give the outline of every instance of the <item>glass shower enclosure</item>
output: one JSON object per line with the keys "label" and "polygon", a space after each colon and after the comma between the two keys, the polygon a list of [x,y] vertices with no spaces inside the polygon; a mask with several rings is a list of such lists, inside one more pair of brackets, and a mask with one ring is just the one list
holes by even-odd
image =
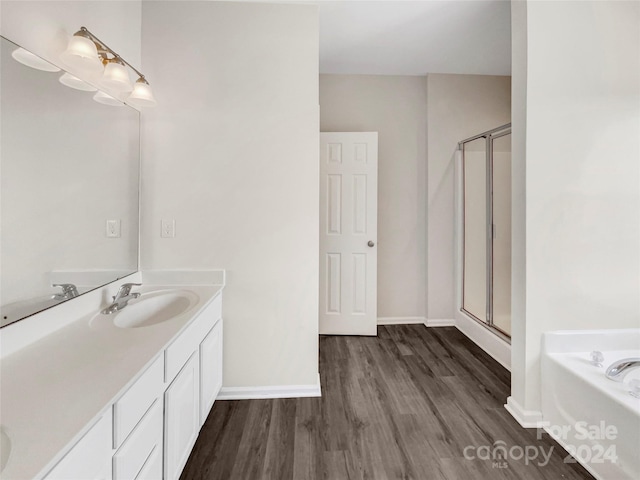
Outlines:
{"label": "glass shower enclosure", "polygon": [[459,149],[462,153],[462,282],[461,311],[506,339],[510,338],[511,328],[511,125],[507,124],[459,142]]}

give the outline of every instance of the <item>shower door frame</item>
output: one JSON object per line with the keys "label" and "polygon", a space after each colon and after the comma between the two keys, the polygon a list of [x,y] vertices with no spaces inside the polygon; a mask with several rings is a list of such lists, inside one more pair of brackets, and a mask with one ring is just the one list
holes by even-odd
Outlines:
{"label": "shower door frame", "polygon": [[[458,148],[462,154],[462,256],[461,297],[460,311],[476,321],[489,330],[510,343],[511,336],[493,324],[493,241],[495,237],[495,228],[493,214],[493,173],[494,169],[493,148],[494,140],[511,134],[511,122],[501,126],[463,140],[458,143]],[[464,295],[465,273],[465,232],[466,228],[465,207],[465,173],[464,144],[480,139],[485,138],[486,162],[485,166],[486,170],[486,280],[486,322],[465,309]]]}

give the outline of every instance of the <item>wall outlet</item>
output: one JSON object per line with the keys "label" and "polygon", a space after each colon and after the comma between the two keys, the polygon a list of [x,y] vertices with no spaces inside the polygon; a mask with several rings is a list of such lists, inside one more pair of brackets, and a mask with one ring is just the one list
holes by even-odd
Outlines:
{"label": "wall outlet", "polygon": [[175,219],[161,219],[161,238],[175,238]]}
{"label": "wall outlet", "polygon": [[110,238],[119,238],[121,235],[121,220],[117,219],[106,220],[106,236]]}

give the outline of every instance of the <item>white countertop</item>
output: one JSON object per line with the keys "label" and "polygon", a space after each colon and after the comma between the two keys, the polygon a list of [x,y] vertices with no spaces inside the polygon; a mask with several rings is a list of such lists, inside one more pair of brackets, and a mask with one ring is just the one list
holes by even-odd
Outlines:
{"label": "white countertop", "polygon": [[0,421],[11,442],[11,453],[6,467],[0,474],[0,479],[17,480],[39,478],[46,474],[62,457],[67,450],[78,441],[119,396],[123,394],[162,351],[222,290],[223,286],[164,286],[152,285],[136,290],[144,293],[165,289],[188,289],[200,296],[197,304],[190,310],[168,321],[142,328],[91,328],[90,321],[96,312],[86,315],[32,344],[2,359],[0,379]]}

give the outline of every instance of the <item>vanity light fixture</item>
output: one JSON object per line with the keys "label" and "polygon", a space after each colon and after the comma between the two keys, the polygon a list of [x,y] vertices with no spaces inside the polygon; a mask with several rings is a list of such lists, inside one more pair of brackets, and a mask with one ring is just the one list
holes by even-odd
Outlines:
{"label": "vanity light fixture", "polygon": [[[97,81],[98,85],[102,85],[112,93],[116,93],[119,98],[99,92],[93,97],[96,101],[110,105],[120,105],[122,101],[137,107],[150,107],[156,105],[151,89],[144,75],[83,26],[73,36],[70,41],[67,50],[61,54],[61,59],[69,66],[89,75],[102,73],[101,78]],[[127,66],[139,77],[134,86],[132,86]],[[125,98],[125,94],[133,90],[132,93]],[[114,101],[118,103],[106,103]]]}
{"label": "vanity light fixture", "polygon": [[21,47],[13,51],[11,55],[17,61],[23,64],[32,68],[44,71],[51,72],[59,72],[61,69],[38,56],[25,49]]}

